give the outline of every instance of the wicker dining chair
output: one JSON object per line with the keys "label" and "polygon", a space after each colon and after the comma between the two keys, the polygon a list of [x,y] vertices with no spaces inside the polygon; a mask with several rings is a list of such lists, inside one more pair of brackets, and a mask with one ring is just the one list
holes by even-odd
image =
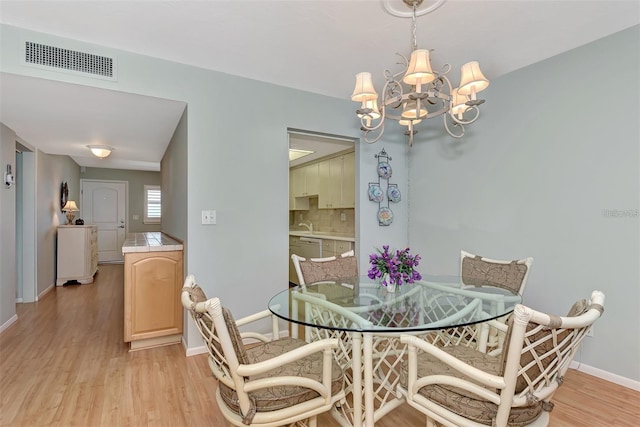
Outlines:
{"label": "wicker dining chair", "polygon": [[549,315],[519,304],[507,324],[491,321],[495,327],[507,332],[507,338],[503,353],[498,356],[493,356],[465,346],[438,347],[415,336],[403,335],[400,340],[408,346],[408,360],[405,364],[397,391],[405,397],[409,405],[427,415],[427,427],[436,427],[436,422],[449,427],[516,426],[542,427],[549,425],[549,413],[553,408],[552,400],[584,338],[595,321],[603,314],[605,295],[599,291],[593,291],[589,300],[581,300],[575,303],[566,317]]}
{"label": "wicker dining chair", "polygon": [[533,257],[516,260],[500,260],[483,257],[462,250],[460,260],[460,274],[462,279],[462,283],[467,286],[489,286],[507,289],[515,294],[523,295],[531,266],[533,262]]}
{"label": "wicker dining chair", "polygon": [[[480,287],[492,287],[504,289],[522,297],[533,261],[532,257],[515,260],[501,260],[484,257],[465,251],[461,249],[460,264],[460,273],[462,285],[469,288]],[[481,329],[474,325],[451,329],[440,333],[434,339],[444,342],[446,346],[450,343],[463,344],[480,349],[495,355],[501,353],[504,342],[505,336],[498,328],[490,327],[484,336]],[[507,320],[508,316],[497,319],[504,324]],[[493,307],[488,307],[487,311],[490,316]]]}
{"label": "wicker dining chair", "polygon": [[[234,321],[230,311],[222,306],[218,298],[207,299],[203,291],[197,284],[193,275],[188,275],[181,293],[182,306],[189,311],[207,347],[210,368],[218,383],[216,401],[224,418],[234,426],[280,426],[291,425],[316,427],[318,414],[327,412],[344,400],[344,373],[334,361],[333,352],[338,343],[336,339],[320,340],[309,344],[304,341],[286,337],[279,339],[278,320],[268,310]],[[239,332],[239,327],[271,316],[272,339],[263,334],[254,332]],[[245,345],[243,339],[252,339],[258,342]]]}
{"label": "wicker dining chair", "polygon": [[358,270],[354,251],[351,250],[338,256],[334,256],[321,258],[305,258],[293,253],[291,256],[299,281],[300,286],[316,282],[358,276]]}

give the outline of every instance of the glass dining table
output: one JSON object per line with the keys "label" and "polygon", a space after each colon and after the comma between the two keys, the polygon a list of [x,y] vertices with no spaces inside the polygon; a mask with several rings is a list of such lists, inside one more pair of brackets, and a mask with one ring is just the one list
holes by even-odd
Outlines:
{"label": "glass dining table", "polygon": [[419,335],[437,345],[473,345],[481,351],[485,351],[489,329],[485,322],[509,314],[521,300],[521,296],[502,288],[491,286],[465,286],[459,276],[425,276],[418,282],[398,286],[393,293],[365,275],[315,283],[300,287],[292,287],[273,296],[269,303],[269,310],[278,317],[292,323],[292,337],[298,337],[298,324],[304,328],[304,339],[309,342],[326,338],[338,338],[339,346],[334,352],[335,359],[345,372],[346,382],[345,389],[349,398],[339,407],[333,409],[332,414],[342,426],[373,426],[379,419],[404,402],[394,389],[400,380],[401,363],[405,360],[406,348],[399,340],[401,334]]}

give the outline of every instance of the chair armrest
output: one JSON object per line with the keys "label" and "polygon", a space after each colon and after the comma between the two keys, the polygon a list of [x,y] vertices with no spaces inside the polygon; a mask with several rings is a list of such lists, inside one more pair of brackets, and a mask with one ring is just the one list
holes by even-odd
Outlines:
{"label": "chair armrest", "polygon": [[238,327],[260,320],[273,315],[269,310],[264,310],[244,317],[236,320],[236,323]]}
{"label": "chair armrest", "polygon": [[[452,368],[473,379],[484,385],[499,389],[503,389],[506,385],[503,377],[487,373],[466,363],[418,337],[410,335],[401,335],[401,342],[408,345],[411,352],[412,347],[425,352],[435,357]],[[465,388],[470,388],[463,385],[459,382],[467,383],[472,386],[470,382],[462,380],[457,380],[455,385]],[[409,363],[412,363],[410,358]]]}
{"label": "chair armrest", "polygon": [[[335,349],[338,345],[338,339],[322,339],[305,345],[270,359],[264,361],[251,364],[242,364],[238,366],[237,373],[241,376],[248,377],[260,374],[294,361],[301,359],[317,352]],[[329,357],[333,357],[330,352]]]}

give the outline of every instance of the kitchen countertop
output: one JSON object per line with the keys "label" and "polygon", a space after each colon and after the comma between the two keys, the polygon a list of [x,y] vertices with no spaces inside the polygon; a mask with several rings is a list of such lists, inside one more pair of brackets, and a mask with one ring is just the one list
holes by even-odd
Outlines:
{"label": "kitchen countertop", "polygon": [[315,231],[312,233],[308,231],[304,230],[289,230],[289,235],[299,237],[308,237],[320,239],[333,240],[355,242],[355,237],[351,235],[345,233],[331,232],[325,232]]}
{"label": "kitchen countertop", "polygon": [[141,233],[128,233],[123,244],[122,253],[146,252],[167,251],[174,251],[183,250],[183,246],[182,242],[160,232],[143,232]]}

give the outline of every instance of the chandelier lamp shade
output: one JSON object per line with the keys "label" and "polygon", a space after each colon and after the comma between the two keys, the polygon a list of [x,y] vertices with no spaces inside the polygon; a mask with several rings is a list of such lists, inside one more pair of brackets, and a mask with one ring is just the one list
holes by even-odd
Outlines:
{"label": "chandelier lamp shade", "polygon": [[98,158],[103,159],[109,156],[114,149],[114,148],[108,146],[102,145],[90,145],[86,146],[88,147],[93,155]]}
{"label": "chandelier lamp shade", "polygon": [[[440,70],[433,70],[430,59],[430,49],[417,49],[416,34],[416,22],[418,8],[424,0],[402,0],[411,10],[410,16],[390,9],[390,0],[383,0],[383,4],[388,11],[397,16],[412,18],[412,29],[413,43],[410,58],[398,53],[404,69],[394,74],[388,69],[383,72],[385,83],[380,94],[375,90],[371,73],[363,72],[356,74],[356,83],[351,99],[360,104],[355,114],[361,121],[361,127],[366,142],[373,143],[379,140],[384,132],[386,119],[391,119],[406,127],[409,145],[413,146],[413,138],[416,133],[415,126],[424,120],[443,116],[444,127],[448,134],[455,138],[461,138],[465,132],[464,126],[475,122],[479,116],[479,105],[485,102],[476,95],[488,87],[489,81],[483,74],[477,61],[468,62],[461,67],[459,87],[454,87],[447,76],[451,69],[450,64],[444,64]],[[443,4],[445,0],[437,0],[435,4],[420,13],[422,15],[431,12]]]}

